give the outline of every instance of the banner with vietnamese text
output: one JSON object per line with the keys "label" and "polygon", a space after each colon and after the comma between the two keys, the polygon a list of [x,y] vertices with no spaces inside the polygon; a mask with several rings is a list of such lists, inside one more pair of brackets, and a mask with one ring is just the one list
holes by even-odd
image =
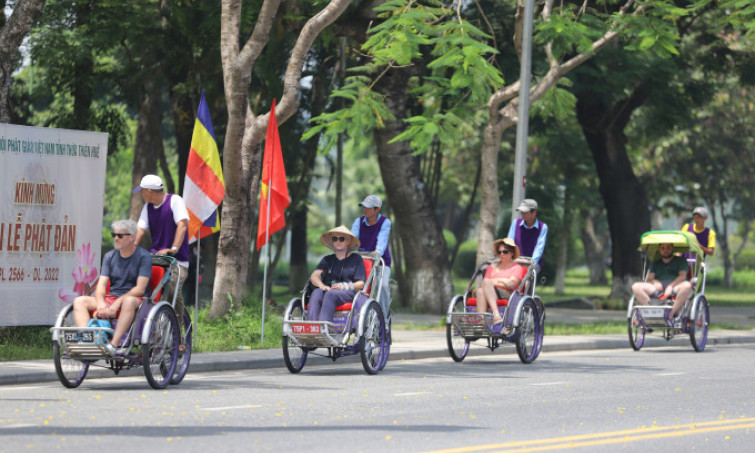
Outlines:
{"label": "banner with vietnamese text", "polygon": [[78,295],[85,293],[95,284],[101,261],[102,222],[108,134],[91,132],[0,124],[0,295],[0,326],[17,325],[52,325],[60,309]]}

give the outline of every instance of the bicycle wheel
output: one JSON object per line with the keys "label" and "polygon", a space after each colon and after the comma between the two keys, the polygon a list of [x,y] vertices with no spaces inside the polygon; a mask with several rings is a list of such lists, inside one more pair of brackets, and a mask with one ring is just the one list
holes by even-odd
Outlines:
{"label": "bicycle wheel", "polygon": [[632,311],[632,316],[628,320],[628,332],[630,344],[635,351],[639,351],[643,347],[646,331],[640,318],[638,310],[635,307]]}
{"label": "bicycle wheel", "polygon": [[191,324],[191,319],[185,309],[183,319],[184,317],[183,325],[186,329],[183,338],[183,344],[184,348],[182,352],[179,345],[178,357],[178,361],[175,372],[170,382],[171,385],[177,385],[183,380],[188,371],[191,358],[192,346],[193,324]]}
{"label": "bicycle wheel", "polygon": [[540,347],[539,343],[542,339],[540,317],[534,302],[530,297],[522,302],[522,306],[520,314],[519,326],[517,328],[516,349],[521,362],[527,364],[535,360],[539,353]]}
{"label": "bicycle wheel", "polygon": [[[288,335],[284,334],[282,338],[282,346],[284,361],[289,371],[295,374],[300,372],[304,366],[306,362],[308,352],[301,347],[296,345],[289,339]],[[303,320],[303,312],[301,300],[296,299],[291,302],[292,305],[288,315],[287,320]]]}
{"label": "bicycle wheel", "polygon": [[176,369],[179,343],[180,343],[177,320],[173,309],[168,305],[162,305],[157,310],[150,325],[148,342],[142,345],[142,350],[144,374],[150,386],[156,389],[162,389],[169,385]]}
{"label": "bicycle wheel", "polygon": [[377,302],[373,300],[371,300],[365,312],[365,316],[360,321],[362,324],[362,335],[359,340],[359,346],[362,363],[365,370],[368,374],[373,375],[379,372],[380,365],[386,352],[385,323],[381,308]]}
{"label": "bicycle wheel", "polygon": [[705,348],[707,342],[707,338],[709,323],[709,307],[706,299],[704,296],[700,296],[696,304],[695,315],[690,330],[690,336],[691,342],[696,352],[702,352]]}
{"label": "bicycle wheel", "polygon": [[[447,345],[450,355],[454,361],[459,362],[463,361],[467,354],[469,349],[469,341],[462,336],[460,331],[451,323],[446,326]],[[452,299],[449,311],[452,313],[462,313],[466,312],[464,301],[462,296],[456,296]]]}
{"label": "bicycle wheel", "polygon": [[[88,373],[89,363],[70,358],[60,345],[58,341],[53,341],[53,357],[56,373],[61,383],[68,388],[76,388],[82,383]],[[73,305],[71,304],[63,308],[64,313],[61,325],[56,325],[56,327],[76,327],[73,315]]]}

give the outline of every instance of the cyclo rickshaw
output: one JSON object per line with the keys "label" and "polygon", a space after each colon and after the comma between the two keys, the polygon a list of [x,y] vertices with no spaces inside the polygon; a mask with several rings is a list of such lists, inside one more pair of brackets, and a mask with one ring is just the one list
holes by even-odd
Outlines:
{"label": "cyclo rickshaw", "polygon": [[640,250],[643,255],[643,277],[646,278],[649,271],[649,262],[661,259],[658,249],[661,244],[670,243],[674,245],[674,253],[695,254],[693,258],[686,258],[690,267],[689,278],[692,288],[690,295],[684,303],[675,322],[669,326],[669,314],[674,300],[652,294],[648,305],[637,305],[634,295],[630,300],[627,313],[629,342],[634,350],[640,350],[644,343],[646,333],[658,330],[667,341],[679,334],[688,334],[695,351],[702,352],[706,346],[709,321],[709,307],[704,293],[706,276],[706,269],[703,252],[694,234],[689,232],[660,230],[643,233],[640,242]]}
{"label": "cyclo rickshaw", "polygon": [[[162,389],[171,384],[178,384],[187,373],[191,355],[192,324],[188,312],[184,309],[184,325],[185,333],[182,340],[174,308],[177,292],[181,288],[176,288],[171,302],[161,301],[160,297],[173,269],[177,265],[175,257],[164,255],[152,255],[152,271],[149,285],[152,295],[140,304],[130,327],[121,340],[121,348],[126,350],[125,354],[113,357],[104,349],[109,337],[113,335],[117,319],[110,319],[111,327],[77,327],[74,319],[73,304],[69,303],[59,312],[55,325],[51,328],[55,369],[60,382],[67,388],[77,388],[83,381],[92,365],[110,369],[117,375],[121,371],[142,365],[147,382],[155,389]],[[179,346],[183,342],[183,351]]]}
{"label": "cyclo rickshaw", "polygon": [[502,315],[504,322],[500,324],[493,324],[493,314],[489,312],[481,313],[476,312],[476,299],[474,289],[480,286],[487,267],[497,262],[497,258],[483,262],[473,274],[464,293],[453,297],[449,305],[446,318],[447,343],[450,356],[457,362],[463,361],[469,350],[470,343],[479,339],[485,339],[488,348],[492,351],[506,343],[515,343],[518,356],[523,363],[530,363],[538,357],[542,346],[545,315],[544,307],[540,298],[535,295],[537,273],[533,259],[526,257],[518,257],[515,262],[527,267],[527,272],[516,290],[506,299],[497,299],[497,305],[504,308]]}
{"label": "cyclo rickshaw", "polygon": [[[299,373],[305,364],[309,354],[330,358],[334,361],[341,357],[359,354],[365,371],[369,374],[375,374],[384,368],[389,355],[391,342],[390,326],[386,326],[382,309],[378,302],[380,295],[384,262],[380,256],[373,252],[353,252],[362,255],[367,276],[364,289],[358,292],[354,299],[361,296],[366,299],[359,310],[353,301],[337,306],[331,321],[314,321],[306,319],[306,311],[309,303],[310,287],[309,282],[303,290],[301,297],[293,298],[286,307],[283,319],[282,347],[285,364],[291,373]],[[352,320],[358,320],[356,331],[351,333]],[[315,352],[319,348],[326,348],[325,354]]]}

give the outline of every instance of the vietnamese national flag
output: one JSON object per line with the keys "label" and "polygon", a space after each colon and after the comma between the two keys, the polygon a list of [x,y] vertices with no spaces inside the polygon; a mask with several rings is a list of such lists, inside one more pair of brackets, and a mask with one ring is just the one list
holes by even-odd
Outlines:
{"label": "vietnamese national flag", "polygon": [[[267,131],[263,162],[260,192],[259,222],[256,242],[258,251],[265,244],[270,236],[285,226],[284,210],[290,203],[282,152],[275,113],[275,98],[272,105]],[[268,220],[268,200],[270,217],[269,224],[269,231],[267,230]]]}
{"label": "vietnamese national flag", "polygon": [[217,144],[215,138],[209,111],[203,90],[199,105],[192,138],[184,185],[183,196],[190,217],[188,231],[189,242],[192,243],[197,240],[219,231],[220,227],[217,217],[217,210],[225,194],[225,186]]}

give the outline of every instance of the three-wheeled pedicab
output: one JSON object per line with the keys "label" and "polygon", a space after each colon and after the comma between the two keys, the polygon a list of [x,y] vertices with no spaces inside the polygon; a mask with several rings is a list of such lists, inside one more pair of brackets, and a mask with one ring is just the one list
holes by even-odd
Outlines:
{"label": "three-wheeled pedicab", "polygon": [[[391,340],[390,331],[386,325],[382,309],[378,302],[381,289],[383,261],[379,255],[373,252],[353,252],[361,254],[364,264],[367,277],[363,291],[358,292],[354,299],[361,297],[366,299],[359,309],[353,301],[337,306],[331,321],[312,321],[306,319],[306,312],[309,302],[309,284],[305,285],[301,298],[294,298],[288,304],[284,313],[282,340],[283,358],[290,373],[299,373],[305,365],[308,355],[319,355],[335,360],[340,357],[360,354],[363,367],[368,374],[377,374],[385,365],[389,355]],[[358,321],[355,333],[351,331],[352,320]],[[325,348],[328,352],[320,355],[315,351],[319,348]]]}
{"label": "three-wheeled pedicab", "polygon": [[104,349],[109,337],[113,335],[117,319],[110,320],[112,327],[77,327],[74,319],[73,304],[68,304],[59,312],[55,325],[51,329],[53,345],[53,357],[57,376],[65,387],[76,388],[83,382],[91,365],[110,369],[116,374],[125,369],[142,366],[148,383],[155,389],[162,389],[172,383],[177,384],[182,380],[188,369],[191,352],[191,321],[186,312],[184,316],[185,335],[183,352],[179,350],[181,339],[177,319],[172,303],[159,300],[165,285],[169,281],[171,272],[177,262],[172,256],[153,255],[150,283],[151,296],[143,301],[138,308],[133,321],[120,343],[123,354],[113,357]]}
{"label": "three-wheeled pedicab", "polygon": [[544,307],[540,298],[535,295],[536,279],[537,274],[534,261],[527,257],[519,257],[515,262],[527,267],[527,271],[518,288],[506,299],[497,299],[499,309],[504,308],[502,315],[504,322],[500,324],[493,324],[493,314],[489,312],[479,313],[476,310],[475,288],[480,286],[487,267],[495,263],[497,259],[486,261],[475,271],[464,293],[453,297],[448,308],[446,320],[447,343],[450,356],[457,362],[463,361],[469,350],[470,342],[484,338],[491,351],[506,343],[515,343],[518,356],[523,363],[530,363],[538,357],[542,346],[545,315]]}
{"label": "three-wheeled pedicab", "polygon": [[659,230],[644,233],[641,238],[640,250],[644,256],[643,263],[643,277],[646,278],[649,271],[648,261],[660,260],[659,245],[669,243],[674,245],[674,253],[687,253],[687,261],[690,269],[689,280],[692,286],[692,291],[674,320],[669,320],[669,313],[675,299],[667,299],[662,295],[652,294],[648,305],[639,305],[633,296],[630,300],[627,313],[629,342],[634,350],[639,350],[643,346],[646,334],[658,330],[667,341],[679,334],[689,334],[692,345],[697,352],[703,351],[706,345],[709,322],[709,307],[704,293],[705,287],[706,271],[703,252],[694,234],[688,232]]}

